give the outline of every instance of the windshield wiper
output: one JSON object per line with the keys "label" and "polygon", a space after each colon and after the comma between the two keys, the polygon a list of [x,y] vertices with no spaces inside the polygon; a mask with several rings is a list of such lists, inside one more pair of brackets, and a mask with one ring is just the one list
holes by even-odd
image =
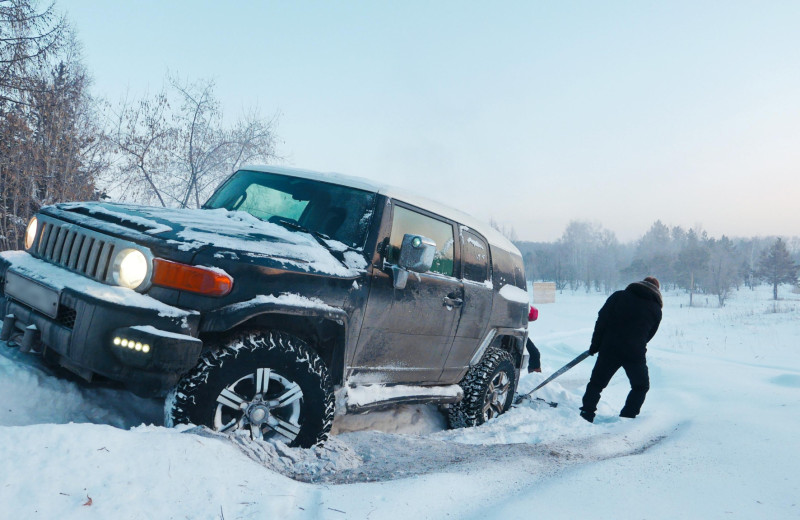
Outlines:
{"label": "windshield wiper", "polygon": [[337,251],[326,242],[332,238],[320,232],[311,230],[295,222],[283,219],[276,219],[271,221],[288,229],[303,232],[310,235],[321,245],[339,260],[343,261],[343,255],[341,251]]}
{"label": "windshield wiper", "polygon": [[276,223],[280,225],[289,229],[304,232],[312,235],[321,237],[326,238],[330,238],[325,235],[316,231],[312,231],[298,223],[288,220],[284,219],[270,219],[270,222]]}

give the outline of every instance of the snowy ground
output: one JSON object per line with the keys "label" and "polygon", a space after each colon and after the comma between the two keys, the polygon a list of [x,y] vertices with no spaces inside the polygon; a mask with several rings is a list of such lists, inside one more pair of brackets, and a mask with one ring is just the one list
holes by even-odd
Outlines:
{"label": "snowy ground", "polygon": [[[0,518],[245,518],[352,519],[432,518],[499,519],[520,518],[709,519],[800,518],[800,349],[800,297],[782,288],[783,301],[772,303],[770,288],[738,291],[722,310],[701,296],[702,307],[687,309],[688,296],[676,293],[666,294],[663,325],[650,347],[651,390],[640,417],[629,421],[616,417],[629,387],[622,372],[604,393],[595,425],[578,418],[577,409],[593,363],[591,358],[535,394],[560,404],[554,409],[538,401],[516,409],[480,428],[448,432],[439,413],[431,407],[407,407],[338,422],[335,435],[323,450],[296,450],[193,430],[183,431],[161,428],[161,403],[137,398],[121,390],[93,388],[52,374],[35,359],[0,344]],[[603,295],[565,292],[554,304],[540,305],[540,319],[532,325],[532,336],[542,352],[543,373],[523,377],[520,390],[526,391],[586,348]]]}

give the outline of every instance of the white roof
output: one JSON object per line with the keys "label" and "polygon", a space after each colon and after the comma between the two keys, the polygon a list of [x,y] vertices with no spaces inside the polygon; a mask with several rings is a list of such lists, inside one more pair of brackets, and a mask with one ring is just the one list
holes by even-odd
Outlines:
{"label": "white roof", "polygon": [[424,209],[452,220],[464,226],[474,229],[484,236],[492,246],[498,247],[516,255],[521,256],[517,247],[503,235],[488,224],[477,219],[466,213],[446,205],[401,188],[375,182],[368,179],[331,172],[326,173],[283,166],[263,165],[247,165],[239,168],[243,170],[258,171],[308,179],[340,185],[377,193]]}

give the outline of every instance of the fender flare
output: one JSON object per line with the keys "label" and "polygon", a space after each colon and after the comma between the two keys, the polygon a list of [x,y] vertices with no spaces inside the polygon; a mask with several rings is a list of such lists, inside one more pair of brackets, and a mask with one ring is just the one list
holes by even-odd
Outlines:
{"label": "fender flare", "polygon": [[232,329],[238,325],[258,316],[266,314],[282,314],[327,319],[341,324],[347,329],[349,318],[348,314],[342,309],[322,304],[318,306],[303,306],[280,302],[265,302],[244,306],[240,303],[229,305],[203,314],[199,328],[200,332],[222,332]]}
{"label": "fender flare", "polygon": [[528,336],[527,329],[507,327],[496,327],[490,329],[473,355],[468,366],[476,365],[482,359],[485,352],[492,343],[499,337],[511,337],[516,340],[510,352],[515,358],[522,359],[522,356]]}

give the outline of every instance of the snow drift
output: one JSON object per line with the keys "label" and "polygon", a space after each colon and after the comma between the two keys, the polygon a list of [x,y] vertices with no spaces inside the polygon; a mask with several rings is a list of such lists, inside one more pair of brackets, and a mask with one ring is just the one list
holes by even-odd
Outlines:
{"label": "snow drift", "polygon": [[[224,436],[198,428],[167,429],[161,426],[161,401],[138,398],[121,389],[91,387],[42,365],[38,359],[0,345],[0,507],[7,518],[424,518],[524,518],[534,513],[541,518],[795,518],[800,516],[796,433],[800,428],[800,353],[796,350],[800,297],[772,303],[769,289],[737,292],[726,307],[686,308],[686,295],[666,293],[663,325],[648,349],[652,388],[639,419],[627,420],[616,417],[629,387],[623,374],[618,374],[603,395],[595,425],[578,418],[577,410],[593,361],[593,357],[534,394],[560,404],[556,409],[534,400],[478,428],[448,431],[435,407],[407,406],[381,412],[338,418],[331,441],[323,448],[304,450]],[[540,305],[540,319],[531,326],[531,334],[542,352],[543,373],[523,376],[519,391],[527,391],[587,347],[603,294],[559,294],[556,304]]]}

